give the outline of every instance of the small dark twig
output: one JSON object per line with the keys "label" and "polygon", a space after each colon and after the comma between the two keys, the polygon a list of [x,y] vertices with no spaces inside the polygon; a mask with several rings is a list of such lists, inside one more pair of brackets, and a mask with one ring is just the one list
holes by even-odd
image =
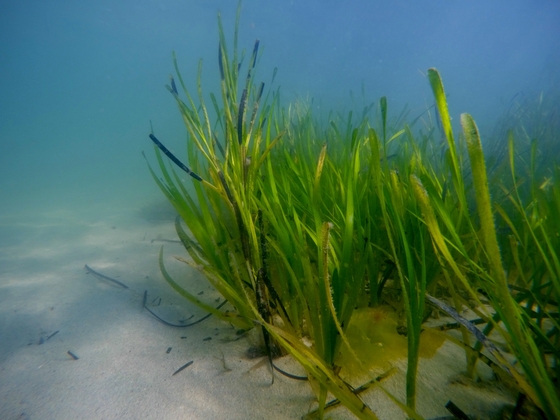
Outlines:
{"label": "small dark twig", "polygon": [[59,331],[58,329],[57,331],[56,331],[47,337],[45,341],[49,340],[51,338],[56,335]]}
{"label": "small dark twig", "polygon": [[[461,324],[457,322],[453,322],[455,323],[449,323],[445,324],[435,327],[434,328],[441,331],[446,331],[452,329],[456,329],[460,328]],[[475,318],[477,319],[468,320],[471,324],[476,325],[478,325],[487,323],[487,321],[481,318]]]}
{"label": "small dark twig", "polygon": [[106,280],[107,280],[116,284],[123,288],[128,289],[128,286],[121,282],[112,278],[102,274],[94,270],[86,264],[85,263],[85,268],[90,272],[99,278]]}
{"label": "small dark twig", "polygon": [[222,362],[223,368],[225,372],[229,372],[233,370],[226,366],[226,364],[225,357],[222,351],[220,349],[221,357],[222,358],[219,358],[215,356],[214,357]]}
{"label": "small dark twig", "polygon": [[157,242],[175,243],[181,244],[182,243],[180,240],[176,240],[161,238],[155,238],[150,241],[150,243]]}
{"label": "small dark twig", "polygon": [[[346,383],[349,389],[356,395],[358,395],[363,392],[369,389],[373,386],[389,377],[396,372],[396,368],[394,367],[384,373],[371,380],[364,384],[356,388],[353,387]],[[340,404],[340,399],[333,399],[326,404],[324,408],[325,411],[334,407]],[[318,410],[317,409],[304,416],[304,419],[309,419],[314,418]]]}
{"label": "small dark twig", "polygon": [[[192,326],[201,322],[209,318],[212,314],[210,313],[195,321],[191,323],[187,324],[174,324],[167,321],[161,318],[148,307],[146,306],[147,294],[147,290],[144,293],[145,298],[143,300],[143,307],[157,319],[161,322],[169,326],[179,328],[183,328]],[[227,300],[224,300],[221,304],[216,307],[216,309],[219,309],[227,303]]]}
{"label": "small dark twig", "polygon": [[188,367],[192,364],[193,364],[193,361],[189,361],[189,362],[182,366],[173,373],[172,376],[176,375],[177,374]]}
{"label": "small dark twig", "polygon": [[272,367],[280,373],[285,376],[292,379],[296,380],[307,381],[309,377],[305,376],[300,376],[289,373],[281,369],[273,363],[272,362]]}
{"label": "small dark twig", "polygon": [[450,413],[458,419],[461,420],[471,420],[469,416],[463,412],[460,408],[451,401],[448,401],[445,407]]}

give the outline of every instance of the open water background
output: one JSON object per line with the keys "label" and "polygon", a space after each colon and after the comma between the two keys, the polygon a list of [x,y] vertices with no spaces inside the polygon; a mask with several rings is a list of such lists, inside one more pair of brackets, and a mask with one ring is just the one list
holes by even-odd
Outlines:
{"label": "open water background", "polygon": [[[134,207],[159,196],[140,153],[144,149],[151,157],[153,148],[148,138],[151,120],[158,135],[179,157],[185,157],[184,128],[172,98],[164,87],[172,70],[171,51],[176,51],[184,77],[193,89],[199,58],[204,60],[204,85],[206,92],[219,92],[217,64],[217,12],[221,9],[227,37],[231,38],[237,2],[232,0],[36,1],[5,1],[0,1],[0,201],[2,214],[33,214],[63,207],[75,209],[124,205]],[[424,71],[433,66],[441,71],[456,126],[460,112],[470,112],[482,128],[489,127],[508,107],[515,95],[557,89],[560,64],[560,2],[552,0],[438,1],[311,0],[301,1],[271,1],[245,0],[240,25],[240,46],[250,51],[256,38],[261,40],[262,55],[257,79],[269,83],[274,66],[279,68],[275,86],[280,86],[285,106],[296,98],[311,99],[322,109],[348,109],[387,96],[393,116],[408,103],[412,118],[434,103]]]}

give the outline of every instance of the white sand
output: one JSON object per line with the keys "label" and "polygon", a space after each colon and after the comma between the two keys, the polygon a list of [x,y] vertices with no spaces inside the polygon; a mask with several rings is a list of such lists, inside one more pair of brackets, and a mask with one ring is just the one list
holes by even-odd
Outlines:
{"label": "white sand", "polygon": [[[200,275],[172,259],[172,255],[186,255],[180,245],[150,241],[156,237],[175,239],[173,223],[150,223],[134,209],[98,209],[91,207],[86,213],[61,209],[40,215],[17,213],[0,217],[0,419],[297,419],[316,406],[308,383],[277,376],[274,385],[266,364],[253,368],[260,361],[246,359],[245,352],[251,344],[246,338],[233,342],[226,342],[235,334],[230,326],[213,318],[189,328],[173,328],[162,324],[142,308],[143,291],[149,290],[148,305],[173,322],[193,316],[192,321],[205,314],[175,294],[162,278],[157,263],[159,248],[163,243],[170,271],[194,292],[204,292],[201,297],[212,303],[218,297]],[[445,344],[435,358],[421,361],[417,410],[427,418],[450,415],[443,406],[451,399],[466,412],[484,418],[491,418],[504,403],[513,404],[513,398],[494,384],[489,388],[449,382],[464,368],[464,353],[451,344]],[[405,418],[404,414],[378,390],[369,390],[364,398],[381,419]],[[400,372],[384,383],[387,389],[404,400],[404,364],[399,364]],[[85,264],[128,285],[126,290],[86,273]],[[277,363],[294,373],[303,372],[293,361],[286,357]],[[339,407],[328,414],[335,419],[354,418]],[[173,371],[192,360],[193,364],[173,377]],[[70,350],[80,358],[75,361],[66,353]],[[38,344],[56,331],[56,336]],[[228,370],[223,368],[222,353]]]}

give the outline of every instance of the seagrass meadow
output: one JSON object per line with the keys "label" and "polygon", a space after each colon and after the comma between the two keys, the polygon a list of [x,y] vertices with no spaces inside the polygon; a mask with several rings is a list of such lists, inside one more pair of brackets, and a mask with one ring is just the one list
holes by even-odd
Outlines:
{"label": "seagrass meadow", "polygon": [[[318,119],[309,103],[281,104],[280,89],[268,88],[258,79],[259,41],[247,52],[238,48],[238,23],[231,42],[227,40],[219,18],[219,92],[207,94],[201,62],[194,92],[187,89],[174,54],[175,72],[167,87],[177,105],[186,128],[187,161],[169,151],[155,130],[151,133],[157,164],[149,167],[155,181],[178,213],[176,232],[188,254],[185,270],[199,270],[228,303],[216,308],[185,288],[167,272],[161,247],[159,263],[164,278],[182,297],[242,331],[254,330],[261,336],[263,351],[274,375],[288,374],[295,380],[308,380],[318,402],[304,417],[321,418],[340,404],[359,418],[376,419],[376,409],[367,405],[361,396],[374,392],[384,393],[410,418],[424,418],[416,406],[419,358],[433,356],[444,342],[451,342],[462,350],[465,376],[476,382],[480,365],[488,365],[497,381],[518,397],[511,418],[560,418],[559,376],[560,222],[560,164],[550,156],[559,155],[560,127],[557,104],[539,100],[523,103],[502,124],[485,155],[477,124],[469,114],[461,114],[460,125],[452,126],[441,75],[433,67],[425,73],[436,104],[411,120],[405,112],[394,116],[385,96],[356,112],[335,111]],[[383,380],[394,373],[391,356],[407,358],[403,400],[383,387]],[[304,378],[276,368],[275,358],[288,353],[307,372]],[[466,415],[451,403],[448,409],[458,417]]]}

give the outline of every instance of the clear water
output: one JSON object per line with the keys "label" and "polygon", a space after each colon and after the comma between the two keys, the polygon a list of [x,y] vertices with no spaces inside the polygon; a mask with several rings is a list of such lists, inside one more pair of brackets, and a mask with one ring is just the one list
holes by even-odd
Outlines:
{"label": "clear water", "polygon": [[[232,33],[235,11],[235,1],[118,1],[71,2],[53,1],[2,2],[0,6],[0,197],[2,212],[20,211],[23,206],[34,211],[53,206],[88,206],[93,202],[136,202],[156,193],[140,152],[152,150],[148,137],[150,120],[160,137],[176,151],[183,151],[183,127],[172,99],[164,87],[172,70],[171,51],[176,51],[185,79],[193,83],[199,58],[204,58],[204,80],[207,91],[217,92],[217,10],[221,10],[228,35]],[[263,50],[258,79],[269,83],[273,67],[279,68],[276,84],[281,86],[285,104],[295,97],[313,98],[326,109],[350,103],[350,90],[360,100],[363,85],[369,102],[386,95],[395,114],[407,103],[414,110],[422,110],[433,101],[424,72],[434,66],[442,73],[454,119],[462,112],[470,112],[481,126],[499,116],[517,93],[558,88],[557,70],[560,66],[560,4],[555,1],[480,1],[470,2],[412,1],[382,2],[365,0],[346,2],[332,0],[263,2],[244,1],[240,30],[240,46],[250,50],[255,39],[260,39]]]}

